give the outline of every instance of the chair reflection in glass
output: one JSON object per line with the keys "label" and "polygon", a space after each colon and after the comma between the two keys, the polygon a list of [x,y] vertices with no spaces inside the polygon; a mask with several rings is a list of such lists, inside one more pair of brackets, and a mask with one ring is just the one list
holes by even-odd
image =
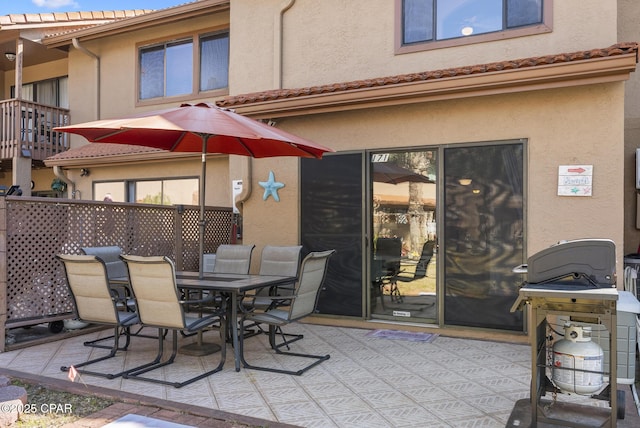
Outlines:
{"label": "chair reflection in glass", "polygon": [[379,294],[383,308],[384,310],[384,295],[386,291],[389,295],[392,302],[402,303],[402,296],[398,288],[396,279],[401,270],[402,242],[400,238],[385,238],[381,237],[376,240],[375,262],[381,271],[377,272],[374,279],[379,290],[374,290],[374,294]]}
{"label": "chair reflection in glass", "polygon": [[[321,252],[311,252],[303,260],[300,269],[300,276],[294,287],[293,292],[289,295],[267,296],[274,303],[264,312],[259,311],[242,313],[241,326],[245,326],[245,322],[269,325],[269,344],[276,354],[308,358],[316,360],[302,368],[290,370],[254,365],[248,362],[244,354],[244,337],[240,334],[240,357],[245,368],[295,375],[300,375],[313,367],[330,358],[330,355],[315,355],[291,352],[289,345],[303,338],[303,335],[287,335],[283,333],[282,327],[314,313],[322,286],[326,277],[329,258],[334,254],[335,249]],[[287,309],[278,307],[280,301],[288,301]],[[276,344],[276,335],[282,336],[282,341]],[[282,347],[286,347],[287,351],[282,351]]]}
{"label": "chair reflection in glass", "polygon": [[427,269],[430,262],[433,256],[434,252],[435,245],[435,241],[428,240],[424,243],[422,248],[421,255],[416,265],[413,275],[403,275],[404,272],[402,272],[395,277],[397,281],[405,282],[409,282],[423,278],[427,277]]}

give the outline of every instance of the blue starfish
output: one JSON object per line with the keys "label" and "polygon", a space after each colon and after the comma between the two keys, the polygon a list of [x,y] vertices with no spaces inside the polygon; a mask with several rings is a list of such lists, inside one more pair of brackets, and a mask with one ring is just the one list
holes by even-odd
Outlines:
{"label": "blue starfish", "polygon": [[263,182],[259,182],[259,185],[265,189],[264,195],[263,196],[263,200],[266,200],[271,194],[276,202],[280,201],[277,191],[285,186],[283,183],[277,182],[275,181],[275,177],[273,171],[270,171],[268,181]]}

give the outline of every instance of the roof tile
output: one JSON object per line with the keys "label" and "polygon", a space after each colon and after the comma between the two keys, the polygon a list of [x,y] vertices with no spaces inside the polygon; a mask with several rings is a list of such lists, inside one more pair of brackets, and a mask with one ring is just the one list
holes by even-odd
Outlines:
{"label": "roof tile", "polygon": [[[384,86],[467,75],[487,73],[513,69],[539,66],[633,53],[638,54],[638,42],[617,44],[607,48],[518,59],[446,69],[404,74],[371,79],[367,79],[301,88],[272,90],[226,97],[215,103],[219,106],[226,107],[257,102],[299,97],[330,92],[338,92],[377,86]],[[94,158],[154,152],[165,152],[162,150],[132,145],[100,143],[102,144],[88,144],[50,157],[51,160]]]}
{"label": "roof tile", "polygon": [[133,145],[106,143],[89,143],[77,148],[72,149],[47,158],[53,160],[70,159],[97,158],[121,155],[129,155],[156,152],[166,152],[165,150]]}
{"label": "roof tile", "polygon": [[292,89],[281,89],[231,96],[224,98],[215,104],[224,107],[228,107],[264,101],[268,101],[334,92],[338,92],[365,88],[385,86],[397,84],[454,77],[465,75],[469,75],[531,67],[621,55],[632,53],[638,54],[638,43],[631,42],[617,44],[606,48],[525,58],[453,68],[369,79]]}
{"label": "roof tile", "polygon": [[61,22],[84,21],[102,21],[110,19],[119,19],[143,15],[155,11],[151,9],[137,9],[133,10],[99,11],[80,11],[64,12],[42,13],[12,14],[0,16],[0,26],[9,26],[19,24],[29,24],[50,23]]}

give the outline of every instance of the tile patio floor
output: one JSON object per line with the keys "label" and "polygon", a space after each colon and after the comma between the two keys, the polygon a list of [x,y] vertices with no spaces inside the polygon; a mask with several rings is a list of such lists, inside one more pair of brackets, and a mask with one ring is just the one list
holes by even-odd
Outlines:
{"label": "tile patio floor", "polygon": [[[375,338],[367,335],[371,330],[297,323],[288,327],[287,332],[304,333],[305,338],[291,346],[304,352],[330,354],[330,359],[300,376],[294,376],[244,369],[236,373],[233,366],[233,349],[228,347],[227,362],[223,371],[181,389],[121,378],[111,380],[82,375],[84,383],[115,390],[277,422],[307,427],[505,427],[516,402],[529,396],[530,368],[530,351],[527,345],[456,338],[440,336],[431,343]],[[67,380],[67,373],[60,372],[60,366],[82,362],[88,358],[104,354],[107,350],[82,346],[85,340],[111,334],[109,329],[0,354],[0,367],[61,380]],[[94,365],[94,369],[114,370],[139,364],[155,356],[156,340],[134,337],[129,351],[119,353],[117,357]],[[152,373],[172,379],[216,365],[218,353],[208,356],[196,357],[179,354],[174,364]],[[246,340],[246,356],[254,363],[277,364],[272,353],[267,350],[267,336],[261,335]],[[218,332],[207,332],[204,341],[214,342]],[[181,344],[188,343],[195,338],[181,338]]]}

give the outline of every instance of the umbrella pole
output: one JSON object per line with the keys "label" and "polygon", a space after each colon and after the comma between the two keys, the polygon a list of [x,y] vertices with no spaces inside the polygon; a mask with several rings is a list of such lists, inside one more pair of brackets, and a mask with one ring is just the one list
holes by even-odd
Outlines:
{"label": "umbrella pole", "polygon": [[206,163],[207,137],[203,137],[203,147],[201,157],[202,170],[201,175],[199,195],[200,209],[199,228],[199,278],[202,279],[204,275],[203,266],[204,268],[204,242],[206,230],[205,209],[206,171]]}
{"label": "umbrella pole", "polygon": [[[202,136],[203,144],[201,157],[202,169],[199,191],[200,214],[199,219],[199,279],[203,279],[204,275],[203,267],[204,265],[204,240],[206,228],[205,211],[206,169],[206,164],[207,142],[208,136]],[[182,346],[180,350],[182,354],[197,356],[202,356],[211,354],[220,351],[220,345],[213,343],[204,343],[202,330],[197,331],[197,342]]]}

